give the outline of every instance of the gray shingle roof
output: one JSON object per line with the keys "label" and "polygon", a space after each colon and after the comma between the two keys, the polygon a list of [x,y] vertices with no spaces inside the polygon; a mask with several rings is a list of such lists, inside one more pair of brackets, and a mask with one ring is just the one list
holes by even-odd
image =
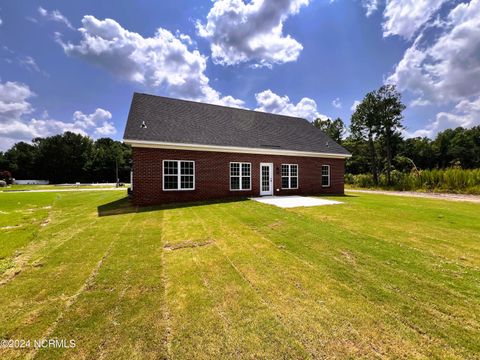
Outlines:
{"label": "gray shingle roof", "polygon": [[[305,119],[209,104],[138,93],[134,93],[123,140],[136,140],[177,143],[241,147],[328,153],[349,155],[348,151],[336,143],[320,130],[314,127]],[[142,122],[146,123],[146,128],[142,128]]]}

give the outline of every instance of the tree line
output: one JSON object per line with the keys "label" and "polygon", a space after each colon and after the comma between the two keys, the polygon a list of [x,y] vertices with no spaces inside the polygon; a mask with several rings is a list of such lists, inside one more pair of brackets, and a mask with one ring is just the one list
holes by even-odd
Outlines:
{"label": "tree line", "polygon": [[379,185],[380,175],[385,175],[387,184],[392,185],[392,171],[403,172],[451,168],[476,169],[480,168],[480,126],[467,129],[460,127],[439,132],[434,139],[425,137],[405,138],[402,133],[403,127],[403,112],[406,106],[402,103],[400,94],[393,85],[385,85],[376,90],[368,93],[352,115],[349,129],[340,118],[333,120],[314,120],[313,125],[323,130],[333,139],[345,147],[353,156],[346,161],[346,174],[370,174],[375,186]]}
{"label": "tree line", "polygon": [[87,136],[70,132],[48,137],[32,139],[32,143],[18,142],[5,152],[0,152],[0,169],[3,178],[12,177],[16,179],[35,179],[48,180],[52,183],[99,182],[116,182],[117,166],[119,181],[129,182],[132,163],[131,147],[120,142],[107,138],[102,138],[94,140]]}

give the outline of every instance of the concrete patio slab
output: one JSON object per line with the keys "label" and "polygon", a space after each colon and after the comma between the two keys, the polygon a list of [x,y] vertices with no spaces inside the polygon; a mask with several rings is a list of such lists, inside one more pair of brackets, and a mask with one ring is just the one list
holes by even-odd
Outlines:
{"label": "concrete patio slab", "polygon": [[266,204],[273,205],[284,208],[302,207],[319,206],[327,205],[342,204],[342,202],[338,201],[324,199],[311,197],[299,196],[265,196],[263,197],[259,197],[251,198],[251,200],[257,201]]}

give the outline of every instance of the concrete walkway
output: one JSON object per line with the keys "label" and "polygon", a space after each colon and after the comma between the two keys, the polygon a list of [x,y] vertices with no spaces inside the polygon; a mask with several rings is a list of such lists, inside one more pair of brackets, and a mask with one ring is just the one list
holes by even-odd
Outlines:
{"label": "concrete walkway", "polygon": [[415,197],[435,199],[453,201],[460,201],[467,202],[480,203],[480,196],[476,195],[461,194],[441,193],[427,193],[407,191],[366,190],[352,189],[346,189],[345,192],[348,193],[359,193],[376,194],[398,196]]}
{"label": "concrete walkway", "polygon": [[250,198],[252,200],[266,204],[273,205],[284,208],[303,207],[318,206],[338,204],[342,204],[342,202],[337,201],[311,197],[299,196],[263,196],[265,197],[260,197]]}

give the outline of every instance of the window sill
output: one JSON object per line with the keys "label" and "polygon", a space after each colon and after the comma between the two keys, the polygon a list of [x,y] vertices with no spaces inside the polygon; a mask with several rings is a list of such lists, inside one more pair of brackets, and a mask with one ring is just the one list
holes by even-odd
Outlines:
{"label": "window sill", "polygon": [[164,192],[168,192],[183,191],[193,191],[196,189],[192,188],[194,189],[163,189]]}

